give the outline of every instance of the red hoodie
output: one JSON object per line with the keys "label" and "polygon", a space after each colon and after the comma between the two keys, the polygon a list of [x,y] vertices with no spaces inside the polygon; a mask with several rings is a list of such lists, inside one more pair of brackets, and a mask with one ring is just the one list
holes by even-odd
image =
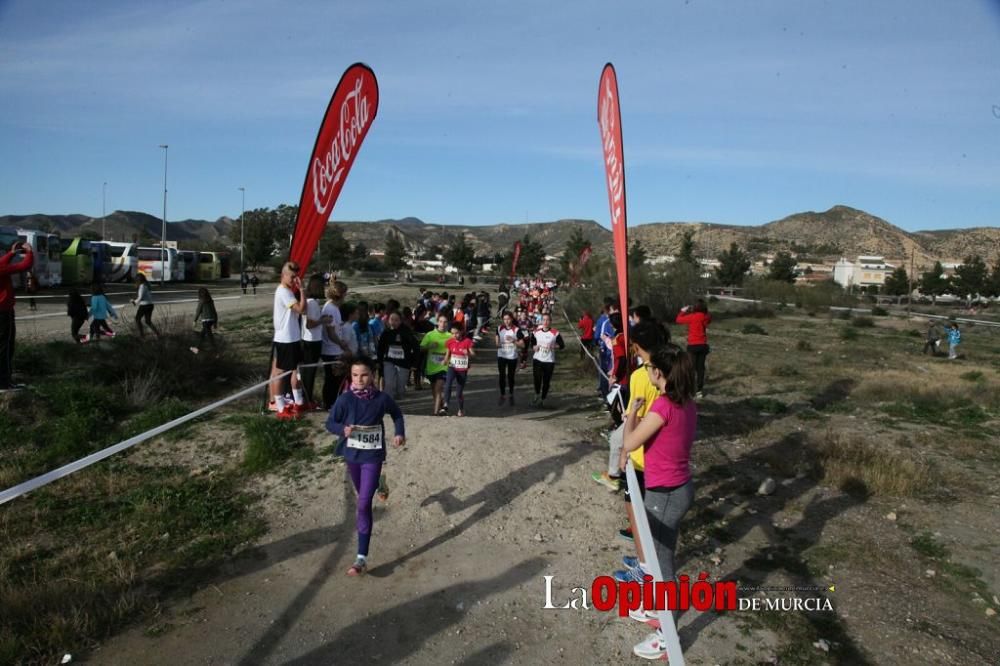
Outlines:
{"label": "red hoodie", "polygon": [[29,246],[24,246],[25,257],[19,262],[11,264],[16,253],[10,252],[0,257],[0,311],[7,312],[14,310],[15,300],[15,294],[10,275],[29,270],[33,264],[33,254]]}
{"label": "red hoodie", "polygon": [[680,312],[676,319],[676,323],[688,326],[688,332],[687,341],[688,345],[707,345],[706,327],[711,323],[711,317],[708,313],[700,312]]}
{"label": "red hoodie", "polygon": [[594,320],[588,315],[583,315],[579,321],[577,326],[581,333],[581,340],[588,341],[594,339]]}

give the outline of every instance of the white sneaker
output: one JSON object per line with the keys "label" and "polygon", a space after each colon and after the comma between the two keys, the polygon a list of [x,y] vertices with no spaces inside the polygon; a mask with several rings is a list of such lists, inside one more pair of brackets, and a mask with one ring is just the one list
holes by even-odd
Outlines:
{"label": "white sneaker", "polygon": [[629,616],[632,619],[636,621],[645,623],[656,629],[659,629],[660,625],[657,612],[651,611],[647,611],[642,608],[630,611]]}
{"label": "white sneaker", "polygon": [[634,646],[633,651],[635,655],[645,659],[656,660],[666,660],[667,656],[666,645],[658,632],[653,632],[647,636],[645,640]]}

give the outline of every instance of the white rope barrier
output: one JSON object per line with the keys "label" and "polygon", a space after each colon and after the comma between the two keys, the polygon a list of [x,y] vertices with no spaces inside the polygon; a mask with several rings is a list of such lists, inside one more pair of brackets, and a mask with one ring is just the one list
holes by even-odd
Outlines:
{"label": "white rope barrier", "polygon": [[[222,406],[258,391],[274,382],[281,381],[295,371],[286,371],[281,374],[263,381],[164,424],[30,480],[0,492],[0,505],[90,466],[111,456],[155,437],[176,427],[200,417]],[[317,363],[300,365],[299,369],[306,367],[320,367],[337,363],[331,360]]]}

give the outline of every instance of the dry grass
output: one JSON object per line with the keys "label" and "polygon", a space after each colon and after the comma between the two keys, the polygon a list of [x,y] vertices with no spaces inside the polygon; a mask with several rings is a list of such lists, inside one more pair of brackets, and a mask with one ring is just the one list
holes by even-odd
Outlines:
{"label": "dry grass", "polygon": [[853,392],[853,398],[875,402],[894,402],[905,401],[930,408],[937,404],[945,409],[967,405],[976,405],[989,410],[1000,410],[1000,378],[985,376],[975,382],[971,382],[961,376],[969,371],[965,366],[936,364],[928,368],[929,372],[923,373],[892,370],[867,373]]}
{"label": "dry grass", "polygon": [[856,487],[858,482],[863,483],[868,493],[875,495],[906,497],[922,494],[929,490],[937,479],[932,469],[927,463],[911,454],[896,452],[885,440],[872,441],[857,435],[843,434],[829,431],[810,442],[816,453],[817,471],[822,481],[841,488]]}

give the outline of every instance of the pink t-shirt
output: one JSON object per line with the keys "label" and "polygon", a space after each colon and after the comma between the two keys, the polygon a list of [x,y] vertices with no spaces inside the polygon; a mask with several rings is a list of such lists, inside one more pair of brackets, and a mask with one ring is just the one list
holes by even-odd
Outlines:
{"label": "pink t-shirt", "polygon": [[469,350],[473,348],[474,342],[471,338],[465,337],[460,341],[455,338],[450,338],[445,344],[451,355],[449,362],[450,367],[454,368],[458,372],[467,372],[469,367]]}
{"label": "pink t-shirt", "polygon": [[647,488],[681,486],[691,478],[689,463],[691,446],[695,438],[697,422],[697,408],[693,399],[682,406],[677,405],[661,394],[653,403],[649,411],[658,414],[664,421],[664,425],[652,439],[644,445],[644,462],[645,484]]}

